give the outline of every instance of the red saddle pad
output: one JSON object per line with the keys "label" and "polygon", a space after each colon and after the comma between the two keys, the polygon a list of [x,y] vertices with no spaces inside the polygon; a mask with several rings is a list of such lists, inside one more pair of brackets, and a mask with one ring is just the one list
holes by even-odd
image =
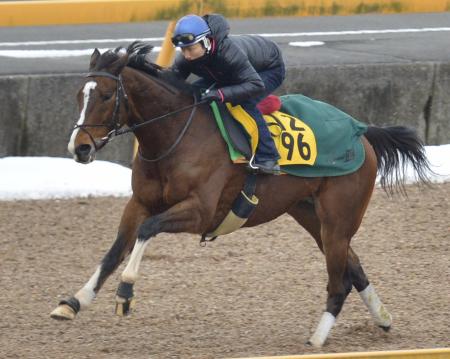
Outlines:
{"label": "red saddle pad", "polygon": [[257,108],[260,110],[263,115],[267,115],[273,113],[271,112],[279,111],[281,107],[281,101],[279,97],[274,95],[269,95],[260,102],[257,104]]}

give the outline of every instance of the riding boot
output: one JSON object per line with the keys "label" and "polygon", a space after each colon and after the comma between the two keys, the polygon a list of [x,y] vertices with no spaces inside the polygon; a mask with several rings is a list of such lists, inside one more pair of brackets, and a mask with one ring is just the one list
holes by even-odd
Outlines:
{"label": "riding boot", "polygon": [[277,175],[280,174],[280,167],[277,162],[280,157],[262,114],[256,107],[245,107],[243,106],[247,113],[249,113],[255,121],[257,125],[259,134],[259,140],[256,151],[254,162],[250,164],[251,169],[257,169],[259,172],[267,174],[273,174]]}
{"label": "riding boot", "polygon": [[280,174],[280,167],[278,164],[278,160],[280,157],[275,145],[274,141],[270,133],[264,120],[264,124],[258,123],[259,139],[258,145],[256,150],[255,159],[253,165],[259,168],[259,171],[266,174],[272,174],[276,175]]}

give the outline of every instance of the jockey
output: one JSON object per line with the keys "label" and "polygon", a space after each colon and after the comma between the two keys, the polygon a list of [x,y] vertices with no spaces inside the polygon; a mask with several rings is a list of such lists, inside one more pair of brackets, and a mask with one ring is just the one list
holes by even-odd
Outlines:
{"label": "jockey", "polygon": [[253,163],[249,164],[254,168],[257,167],[260,172],[268,174],[280,174],[280,168],[278,164],[279,155],[261,112],[256,107],[258,103],[280,86],[285,77],[285,68],[280,49],[274,42],[260,36],[252,35],[245,35],[229,37],[230,28],[228,22],[221,14],[210,14],[202,17],[195,15],[187,15],[178,20],[172,39],[173,45],[181,48],[181,55],[177,56],[171,70],[185,79],[192,73],[202,78],[194,84],[206,90],[202,95],[201,100],[225,102],[230,102],[234,105],[240,105],[256,122],[259,133],[259,141]]}

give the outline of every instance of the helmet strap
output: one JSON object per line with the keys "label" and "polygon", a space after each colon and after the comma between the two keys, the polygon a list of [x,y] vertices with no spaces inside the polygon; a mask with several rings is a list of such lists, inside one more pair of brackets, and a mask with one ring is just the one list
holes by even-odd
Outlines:
{"label": "helmet strap", "polygon": [[202,39],[203,45],[205,47],[207,55],[208,54],[209,54],[211,50],[212,46],[211,45],[211,41],[208,37],[204,37],[203,41]]}

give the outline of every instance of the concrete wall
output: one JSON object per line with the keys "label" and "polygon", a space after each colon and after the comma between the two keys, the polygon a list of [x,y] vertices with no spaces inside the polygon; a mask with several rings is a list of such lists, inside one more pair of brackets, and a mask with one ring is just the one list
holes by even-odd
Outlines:
{"label": "concrete wall", "polygon": [[[36,75],[34,76],[18,76],[0,77],[0,157],[7,156],[48,156],[69,157],[67,146],[71,131],[79,116],[76,94],[84,79],[81,75]],[[107,146],[98,154],[97,158],[117,162],[127,165],[131,162],[134,137],[132,134],[122,136],[116,139],[113,144]]]}
{"label": "concrete wall", "polygon": [[433,84],[432,102],[430,112],[430,118],[428,130],[428,135],[429,143],[436,144],[450,143],[450,63],[437,65]]}
{"label": "concrete wall", "polygon": [[[445,91],[449,92],[449,73],[450,63],[447,67],[439,66],[441,73],[436,75],[438,65],[431,63],[414,63],[410,64],[386,64],[292,68],[288,69],[287,80],[282,91],[289,93],[302,93],[307,96],[327,102],[343,110],[359,120],[370,124],[383,125],[405,125],[415,128],[423,140],[430,144],[442,143],[450,140],[450,132],[440,134],[429,130],[435,126],[444,126],[439,122],[447,122],[449,113],[448,101],[445,97]],[[435,79],[439,78],[441,96],[439,100],[433,93],[437,88],[434,84]],[[429,113],[430,102],[434,99],[430,106],[443,107],[439,112]],[[447,81],[440,77],[447,77]],[[447,105],[442,104],[447,101]]]}
{"label": "concrete wall", "polygon": [[11,155],[18,155],[20,152],[20,146],[22,142],[22,135],[24,123],[26,117],[28,81],[25,77],[7,77],[5,78],[0,78],[0,156]]}
{"label": "concrete wall", "polygon": [[[450,143],[450,63],[439,64],[433,63],[412,63],[410,64],[391,64],[288,68],[286,81],[278,93],[300,93],[332,104],[364,122],[379,125],[389,125],[400,124],[415,128],[423,140],[428,144],[441,144]],[[71,131],[78,117],[76,94],[84,79],[81,74],[68,75],[16,76],[0,77],[0,157],[9,156],[52,156],[69,157],[67,146]],[[97,158],[121,163],[127,165],[131,162],[134,137],[130,135],[123,135],[101,150]]]}

